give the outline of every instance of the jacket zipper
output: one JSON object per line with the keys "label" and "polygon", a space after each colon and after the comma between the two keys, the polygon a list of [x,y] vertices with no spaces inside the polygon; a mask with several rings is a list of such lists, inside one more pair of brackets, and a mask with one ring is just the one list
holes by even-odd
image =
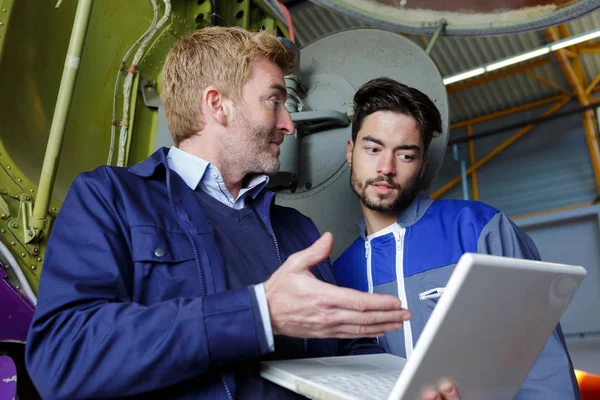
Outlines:
{"label": "jacket zipper", "polygon": [[275,245],[278,258],[280,264],[283,264],[277,239],[274,233],[270,219],[269,217],[269,227],[270,233],[273,239]]}
{"label": "jacket zipper", "polygon": [[368,291],[369,293],[373,293],[374,289],[373,285],[372,268],[371,248],[369,239],[368,238],[365,242],[365,254],[367,261],[367,273]]}
{"label": "jacket zipper", "polygon": [[[396,242],[396,272],[398,291],[399,297],[402,303],[402,307],[409,310],[409,307],[404,279],[403,256],[403,244],[405,231],[404,227],[400,232],[393,232]],[[405,345],[406,358],[408,359],[412,353],[413,349],[412,337],[412,333],[410,321],[405,321],[403,325],[403,329]]]}
{"label": "jacket zipper", "polygon": [[[169,203],[170,208],[173,215],[178,225],[182,229],[191,245],[193,250],[200,282],[200,292],[202,297],[206,296],[205,295],[205,285],[204,278],[202,272],[198,253],[197,248],[193,239],[189,233],[181,223],[178,218],[173,204],[171,186],[171,177],[170,170],[167,160],[166,171],[166,182],[167,192]],[[231,393],[226,381],[222,374],[220,374],[221,379],[226,391],[229,400],[233,400]]]}
{"label": "jacket zipper", "polygon": [[230,389],[228,387],[227,383],[224,378],[222,374],[221,376],[221,379],[226,391],[227,395],[229,399],[229,400],[233,400],[233,398],[231,394]]}
{"label": "jacket zipper", "polygon": [[[371,248],[369,239],[365,239],[365,255],[367,266],[367,274],[368,292],[373,294],[374,288],[373,286],[372,271]],[[378,338],[377,336],[376,341],[379,345],[380,342],[379,337]]]}
{"label": "jacket zipper", "polygon": [[185,227],[181,223],[178,218],[173,204],[171,188],[171,175],[167,160],[166,171],[166,184],[169,203],[170,208],[173,215],[178,225],[182,229],[186,236],[192,247],[195,258],[197,269],[198,274],[200,282],[200,292],[201,296],[205,296],[205,284],[197,248],[193,239]]}
{"label": "jacket zipper", "polygon": [[[280,265],[283,264],[277,239],[273,229],[272,224],[270,219],[270,217],[268,221],[269,225],[269,230],[275,245],[278,258]],[[308,344],[306,338],[304,339],[303,348],[303,352],[306,353],[307,351]]]}

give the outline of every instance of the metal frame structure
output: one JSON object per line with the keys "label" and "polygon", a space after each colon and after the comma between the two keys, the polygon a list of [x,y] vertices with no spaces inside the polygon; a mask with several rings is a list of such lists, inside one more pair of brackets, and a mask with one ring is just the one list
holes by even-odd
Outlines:
{"label": "metal frame structure", "polygon": [[[3,88],[9,93],[18,93],[21,97],[3,96],[1,105],[13,114],[4,116],[0,144],[0,240],[14,256],[14,268],[20,268],[33,291],[37,290],[50,230],[61,206],[65,190],[74,176],[103,163],[109,150],[109,137],[103,133],[117,122],[110,115],[113,86],[104,83],[113,81],[120,68],[129,69],[113,61],[115,54],[122,55],[147,27],[151,18],[140,18],[140,12],[152,12],[146,1],[122,2],[117,20],[107,10],[114,3],[90,1],[47,3],[31,16],[27,15],[27,2],[0,0],[0,62],[3,68]],[[278,28],[285,37],[289,35],[287,25],[274,14],[270,0],[238,0],[232,3],[223,3],[214,16],[209,2],[173,2],[173,11],[164,27],[150,41],[134,71],[129,108],[128,133],[124,153],[125,164],[132,165],[152,154],[157,113],[147,101],[146,91],[142,102],[138,99],[138,86],[153,94],[160,83],[162,66],[165,56],[177,37],[210,23],[212,19],[219,18],[223,24],[256,30]],[[32,48],[37,50],[45,64],[43,68],[34,68],[29,57]],[[96,95],[93,112],[80,112],[87,103],[91,92]],[[23,50],[11,38],[20,38],[34,47]],[[74,150],[84,145],[90,156],[78,157]],[[9,75],[22,76],[25,70],[29,73],[24,86],[21,79],[7,79]],[[52,54],[63,47],[67,57]],[[117,107],[121,108],[124,98],[115,96]],[[68,26],[68,29],[54,29],[49,22],[58,26]],[[166,13],[166,7],[161,0],[158,8]],[[16,146],[17,142],[26,143],[27,149]],[[43,89],[35,85],[44,81]],[[86,143],[79,141],[84,135],[87,139]],[[37,164],[43,154],[44,163]],[[84,131],[96,132],[86,136]],[[53,35],[39,35],[43,31]],[[105,40],[106,46],[97,45]],[[42,26],[30,27],[43,22]]]}
{"label": "metal frame structure", "polygon": [[[456,95],[459,91],[509,76],[522,73],[526,76],[554,89],[561,91],[561,95],[553,96],[489,114],[452,124],[450,129],[466,128],[468,137],[474,135],[474,126],[484,122],[526,111],[546,105],[551,105],[541,116],[545,117],[554,114],[566,105],[571,99],[576,99],[582,107],[594,102],[594,94],[599,91],[600,73],[590,82],[586,81],[579,57],[582,54],[600,54],[600,44],[586,43],[569,48],[561,49],[548,56],[481,76],[470,80],[447,86],[448,94],[455,97],[459,107],[463,107],[460,100]],[[479,200],[479,188],[477,174],[477,170],[533,129],[537,125],[531,124],[523,127],[483,157],[476,159],[474,141],[469,139],[468,146],[470,165],[466,172],[467,176],[471,176],[472,199]],[[597,137],[598,133],[598,125],[595,120],[594,110],[586,110],[582,115],[584,130],[598,192],[600,195],[600,144]],[[535,68],[550,64],[554,61],[551,57],[556,57],[556,61],[569,84],[570,93],[559,85],[541,77],[530,70]],[[567,25],[562,25],[557,28],[545,29],[544,34],[550,43],[570,36]],[[432,198],[438,198],[462,181],[460,173],[432,194]],[[590,204],[586,203],[579,205],[574,205],[551,210],[537,212],[536,215],[555,212],[568,208],[584,207]],[[424,40],[419,36],[421,43],[425,45]],[[514,216],[519,219],[525,216]]]}

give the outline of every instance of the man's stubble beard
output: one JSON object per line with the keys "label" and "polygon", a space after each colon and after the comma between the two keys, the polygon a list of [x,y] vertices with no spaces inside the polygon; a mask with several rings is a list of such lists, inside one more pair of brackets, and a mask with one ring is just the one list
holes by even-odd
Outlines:
{"label": "man's stubble beard", "polygon": [[[223,148],[231,154],[235,154],[240,155],[237,160],[231,161],[239,163],[239,167],[249,175],[254,175],[265,174],[271,176],[279,172],[280,166],[279,154],[275,156],[270,151],[270,142],[274,137],[275,133],[270,128],[260,125],[252,125],[249,120],[239,113],[232,123],[233,129],[244,139],[234,140],[229,140],[225,142]],[[251,135],[244,135],[248,129],[251,129]],[[277,134],[282,137],[284,134]]]}
{"label": "man's stubble beard", "polygon": [[[368,179],[363,183],[359,181],[353,168],[351,166],[350,181],[351,187],[353,191],[359,198],[362,204],[367,208],[373,211],[389,214],[396,214],[408,207],[415,197],[419,179],[417,178],[412,186],[404,189],[400,185],[396,183],[388,176],[380,176],[377,178],[372,178]],[[384,182],[395,187],[397,191],[396,197],[393,201],[384,203],[385,195],[377,195],[379,201],[374,201],[367,195],[366,190],[370,185],[377,182]]]}

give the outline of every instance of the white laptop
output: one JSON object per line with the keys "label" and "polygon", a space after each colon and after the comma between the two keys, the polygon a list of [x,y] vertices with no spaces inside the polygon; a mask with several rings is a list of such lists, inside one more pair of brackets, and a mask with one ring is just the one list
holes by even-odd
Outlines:
{"label": "white laptop", "polygon": [[451,378],[457,385],[462,400],[480,399],[503,400],[514,397],[587,273],[583,267],[468,253],[462,256],[420,337],[409,360],[386,354],[304,359],[266,362],[262,364],[261,376],[292,391],[313,399],[358,400],[375,399],[379,400],[418,399],[422,386],[436,384],[444,377]]}

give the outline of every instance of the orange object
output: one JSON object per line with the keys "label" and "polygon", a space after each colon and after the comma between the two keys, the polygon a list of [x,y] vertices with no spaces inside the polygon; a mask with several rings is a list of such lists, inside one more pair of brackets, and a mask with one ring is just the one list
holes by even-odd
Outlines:
{"label": "orange object", "polygon": [[279,3],[282,9],[285,15],[287,22],[290,39],[294,44],[295,42],[295,35],[294,31],[292,18],[290,13],[287,7],[281,2],[280,3]]}
{"label": "orange object", "polygon": [[582,400],[600,400],[600,375],[593,374],[580,370],[574,370],[575,374],[581,394]]}

